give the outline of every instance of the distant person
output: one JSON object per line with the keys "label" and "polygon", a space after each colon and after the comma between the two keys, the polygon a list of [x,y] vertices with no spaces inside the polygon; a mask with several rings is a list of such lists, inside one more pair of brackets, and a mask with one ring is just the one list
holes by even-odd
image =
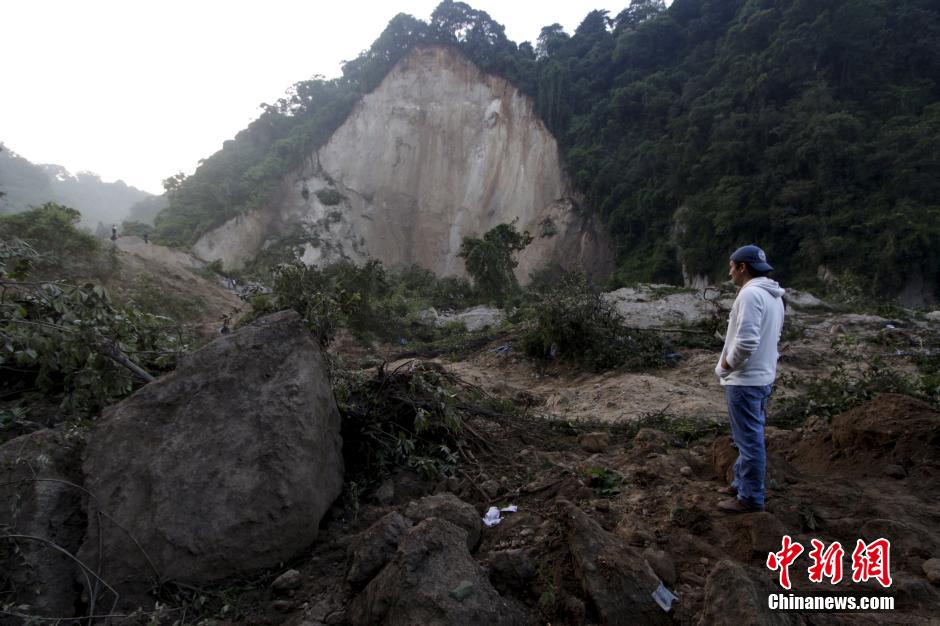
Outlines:
{"label": "distant person", "polygon": [[113,224],[111,230],[111,236],[110,238],[112,242],[116,242],[117,238],[118,238],[116,225]]}
{"label": "distant person", "polygon": [[148,232],[144,232],[143,237],[145,244],[149,244],[149,234]]}
{"label": "distant person", "polygon": [[736,250],[729,259],[729,276],[739,290],[731,310],[724,346],[715,371],[725,389],[733,439],[739,453],[733,468],[734,479],[731,486],[720,489],[720,493],[735,497],[718,502],[718,507],[727,513],[744,513],[764,510],[766,458],[764,431],[767,404],[775,378],[778,355],[777,347],[784,320],[783,288],[766,276],[774,269],[767,263],[766,253],[755,245],[747,245]]}

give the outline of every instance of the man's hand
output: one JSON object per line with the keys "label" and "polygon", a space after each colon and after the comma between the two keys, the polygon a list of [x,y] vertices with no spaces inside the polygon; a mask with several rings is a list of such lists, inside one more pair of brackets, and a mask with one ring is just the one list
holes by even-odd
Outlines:
{"label": "man's hand", "polygon": [[727,360],[723,355],[720,362],[721,367],[726,370],[730,370],[732,369]]}

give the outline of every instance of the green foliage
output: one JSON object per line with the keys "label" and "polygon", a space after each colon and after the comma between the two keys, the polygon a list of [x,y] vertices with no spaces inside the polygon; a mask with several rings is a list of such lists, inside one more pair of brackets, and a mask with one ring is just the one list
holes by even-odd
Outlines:
{"label": "green foliage", "polygon": [[5,377],[14,388],[35,388],[44,394],[62,397],[62,408],[67,414],[94,415],[104,406],[131,392],[137,381],[131,373],[114,360],[114,354],[127,355],[139,365],[153,372],[172,368],[178,355],[188,348],[175,326],[169,319],[146,314],[133,307],[116,308],[103,288],[89,284],[81,286],[48,282],[26,284],[7,280],[0,301],[0,370],[6,370]]}
{"label": "green foliage", "polygon": [[514,254],[523,250],[532,242],[533,238],[528,232],[519,233],[514,224],[501,224],[486,232],[482,238],[464,237],[458,255],[464,261],[467,272],[471,275],[476,289],[482,296],[494,302],[501,303],[518,292],[519,286],[513,270],[519,263],[513,258]]}
{"label": "green foliage", "polygon": [[334,392],[343,420],[344,456],[347,460],[347,472],[358,482],[374,482],[378,477],[396,467],[413,469],[428,478],[438,479],[455,474],[457,463],[457,438],[461,433],[464,412],[473,394],[453,376],[426,363],[410,362],[392,371],[380,367],[375,376],[341,370],[334,371]]}
{"label": "green foliage", "polygon": [[273,267],[273,286],[271,296],[257,296],[251,299],[252,310],[243,322],[277,310],[292,308],[302,315],[311,331],[323,347],[329,345],[339,328],[347,328],[360,338],[392,341],[407,338],[409,347],[439,352],[450,350],[447,346],[438,351],[435,345],[460,343],[466,333],[461,325],[460,331],[431,328],[415,320],[417,312],[430,307],[445,309],[466,307],[480,302],[466,280],[452,277],[439,279],[431,272],[415,266],[397,273],[388,272],[380,262],[373,260],[361,266],[346,262],[333,264],[322,268],[307,266],[298,260]]}
{"label": "green foliage", "polygon": [[381,332],[385,334],[393,332],[394,320],[403,318],[405,311],[402,303],[391,297],[392,291],[387,273],[379,261],[371,261],[360,267],[350,263],[337,263],[322,269],[299,262],[278,265],[274,270],[273,292],[277,309],[291,308],[299,312],[320,344],[325,347],[331,343],[338,328],[345,327],[364,335]]}
{"label": "green foliage", "polygon": [[104,406],[129,393],[137,381],[133,374],[117,362],[125,358],[146,370],[156,372],[171,368],[179,354],[189,347],[176,325],[170,319],[145,313],[132,300],[117,306],[102,287],[89,283],[79,285],[60,280],[42,280],[33,273],[56,274],[75,273],[79,263],[97,262],[99,243],[90,235],[75,229],[79,212],[54,204],[47,204],[42,207],[0,219],[0,365],[5,395],[15,395],[25,390],[36,390],[48,397],[60,398],[65,415],[92,416]]}
{"label": "green foliage", "polygon": [[340,204],[345,197],[335,189],[329,188],[324,188],[319,190],[315,194],[321,203],[326,206],[334,206]]}
{"label": "green foliage", "polygon": [[77,210],[54,203],[47,203],[38,208],[7,216],[0,216],[0,239],[8,240],[15,238],[22,239],[36,249],[55,251],[56,257],[46,257],[47,264],[56,264],[59,259],[82,260],[86,261],[93,258],[99,249],[99,242],[91,235],[75,228],[82,216]]}
{"label": "green foliage", "polygon": [[556,358],[599,371],[623,366],[632,369],[647,369],[666,365],[667,346],[659,336],[652,332],[627,328],[613,305],[591,286],[583,275],[567,275],[560,278],[555,286],[531,294],[529,302],[525,305],[523,315],[530,326],[523,336],[523,349],[531,357],[544,360]]}
{"label": "green foliage", "polygon": [[605,468],[590,468],[588,471],[588,483],[598,496],[607,498],[615,496],[620,493],[620,487],[623,482],[623,477],[615,471]]}

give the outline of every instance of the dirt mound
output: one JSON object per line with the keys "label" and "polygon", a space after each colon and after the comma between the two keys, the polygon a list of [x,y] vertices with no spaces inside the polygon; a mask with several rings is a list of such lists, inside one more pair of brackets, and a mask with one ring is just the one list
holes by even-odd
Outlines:
{"label": "dirt mound", "polygon": [[790,460],[805,473],[858,477],[881,476],[901,478],[937,462],[940,445],[940,414],[927,404],[911,397],[895,394],[882,394],[871,401],[834,417],[830,427],[810,430],[793,449]]}

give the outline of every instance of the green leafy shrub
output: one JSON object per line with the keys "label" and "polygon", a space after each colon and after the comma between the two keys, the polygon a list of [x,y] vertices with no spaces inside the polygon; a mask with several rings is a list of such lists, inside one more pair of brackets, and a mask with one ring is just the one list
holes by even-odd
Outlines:
{"label": "green leafy shrub", "polygon": [[[75,275],[79,265],[86,267],[93,265],[99,258],[100,245],[97,239],[89,233],[76,229],[81,217],[80,211],[54,203],[47,203],[38,208],[11,215],[0,216],[0,239],[10,242],[17,238],[27,243],[35,250],[45,253],[32,257],[30,270],[42,274],[49,272],[65,273]],[[70,260],[68,266],[62,262],[66,259]]]}
{"label": "green leafy shrub", "polygon": [[330,188],[323,188],[315,192],[316,196],[321,203],[326,206],[334,206],[339,204],[346,198],[341,193],[334,189]]}
{"label": "green leafy shrub", "polygon": [[82,286],[50,282],[20,284],[13,281],[7,283],[0,302],[0,368],[13,390],[34,388],[49,396],[62,396],[61,405],[67,415],[92,416],[109,403],[130,393],[140,380],[118,362],[125,357],[151,373],[171,369],[179,355],[188,349],[188,344],[177,326],[170,319],[144,313],[133,306],[116,307],[102,287],[88,284]]}
{"label": "green leafy shrub", "polygon": [[514,258],[514,254],[523,250],[532,242],[533,238],[528,232],[519,233],[514,222],[510,224],[501,224],[486,232],[482,238],[464,237],[458,255],[464,261],[467,272],[471,275],[475,288],[479,294],[493,302],[501,303],[519,292],[518,282],[513,271],[518,263]]}
{"label": "green leafy shrub", "polygon": [[535,359],[546,360],[555,358],[579,364],[593,370],[598,371],[624,366],[631,369],[647,369],[666,365],[667,344],[656,334],[648,331],[627,328],[613,305],[591,286],[583,275],[575,274],[562,277],[554,288],[530,294],[530,301],[524,306],[523,317],[529,323],[522,340],[524,352]]}
{"label": "green leafy shrub", "polygon": [[343,420],[344,456],[348,462],[347,473],[360,482],[373,482],[379,476],[396,467],[411,468],[428,478],[440,478],[454,474],[457,466],[457,438],[460,433],[467,392],[455,377],[426,363],[411,362],[392,371],[380,367],[374,376],[342,370],[334,371],[334,391]]}

